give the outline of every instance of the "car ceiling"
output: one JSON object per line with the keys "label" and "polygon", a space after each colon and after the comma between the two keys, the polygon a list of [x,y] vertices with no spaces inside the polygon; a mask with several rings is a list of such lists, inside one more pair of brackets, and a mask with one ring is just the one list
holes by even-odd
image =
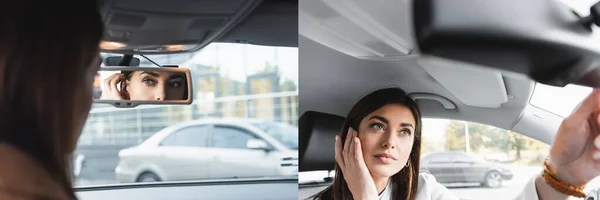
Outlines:
{"label": "car ceiling", "polygon": [[[260,1],[238,0],[178,0],[174,1],[166,0],[99,0],[101,11],[105,24],[104,40],[125,43],[132,46],[182,44],[201,44],[207,42],[248,43],[258,45],[297,47],[298,19],[298,0],[266,0]],[[127,51],[109,51],[115,53],[127,53]],[[233,26],[226,27],[231,22]],[[239,14],[239,20],[235,20]],[[214,35],[220,35],[211,38]],[[222,34],[218,33],[223,30]]]}
{"label": "car ceiling", "polygon": [[[521,75],[484,69],[482,74],[489,73],[499,73],[508,99],[496,108],[492,106],[485,107],[466,105],[461,99],[476,99],[490,95],[497,96],[498,88],[483,84],[467,79],[460,81],[456,81],[456,85],[469,84],[470,93],[451,92],[447,88],[456,86],[447,85],[447,80],[444,85],[430,74],[438,69],[448,68],[452,66],[441,66],[439,61],[436,65],[425,66],[428,62],[421,62],[427,59],[419,57],[401,60],[373,60],[359,59],[329,48],[305,37],[299,36],[299,85],[300,91],[299,100],[300,104],[299,109],[301,114],[311,110],[345,117],[353,105],[365,95],[377,89],[388,87],[400,87],[408,93],[424,93],[438,95],[450,101],[455,105],[457,109],[446,109],[439,101],[428,99],[418,99],[417,101],[424,117],[471,121],[491,125],[508,130],[513,130],[550,144],[557,127],[557,116],[531,106],[529,100],[535,87],[535,82]],[[545,120],[552,121],[551,125],[541,128],[548,122],[534,117],[534,110],[537,116],[544,115]],[[464,78],[469,76],[447,74],[447,76],[455,76]],[[472,95],[466,97],[457,95]],[[483,70],[478,68],[472,70]]]}
{"label": "car ceiling", "polygon": [[[300,103],[300,109],[301,113],[308,111],[316,111],[345,116],[352,106],[363,96],[377,89],[388,87],[400,87],[408,93],[424,93],[435,94],[446,98],[454,103],[457,108],[453,110],[448,110],[435,100],[422,99],[417,101],[421,108],[424,117],[439,118],[446,118],[473,121],[492,125],[506,129],[511,129],[519,118],[528,101],[534,86],[533,81],[520,77],[502,76],[506,92],[514,98],[509,99],[498,108],[477,107],[465,105],[457,96],[446,89],[447,86],[442,85],[419,64],[419,59],[393,60],[365,60],[352,57],[329,48],[301,36],[300,40],[300,51],[299,88],[301,88]],[[494,94],[484,86],[477,88],[478,83],[463,79],[463,83],[474,86],[477,91],[472,98],[484,97]]]}
{"label": "car ceiling", "polygon": [[369,4],[359,0],[338,1],[316,0],[314,1],[300,1],[299,10],[299,98],[301,115],[308,111],[316,111],[345,117],[353,105],[363,96],[375,90],[387,87],[400,87],[409,93],[419,104],[424,118],[440,118],[475,122],[494,126],[526,135],[546,143],[551,143],[562,117],[533,106],[529,102],[537,83],[526,75],[504,70],[426,55],[421,55],[412,35],[411,0],[397,1],[389,0],[379,4]]}

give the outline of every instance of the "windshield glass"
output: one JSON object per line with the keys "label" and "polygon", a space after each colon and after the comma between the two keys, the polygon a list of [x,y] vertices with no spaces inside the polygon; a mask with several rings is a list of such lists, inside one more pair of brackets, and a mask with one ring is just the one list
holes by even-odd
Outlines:
{"label": "windshield glass", "polygon": [[255,127],[256,126],[283,144],[288,148],[298,150],[298,127],[292,126],[288,124],[281,123],[265,122],[260,123],[254,123]]}
{"label": "windshield glass", "polygon": [[548,111],[563,117],[567,117],[578,105],[581,101],[591,93],[592,88],[570,84],[564,87],[558,87],[541,84],[537,83],[534,90],[533,94],[530,100],[530,104],[541,109]]}
{"label": "windshield glass", "polygon": [[[94,104],[79,140],[73,161],[75,185],[79,186],[103,184],[162,181],[172,181],[261,177],[297,176],[297,152],[290,149],[275,149],[265,154],[264,148],[288,146],[297,149],[298,91],[298,48],[225,43],[214,43],[197,52],[162,55],[145,55],[151,60],[161,65],[178,65],[191,70],[194,102],[190,105],[147,105],[134,108],[116,108],[106,104]],[[157,133],[162,130],[170,130],[159,139],[160,143],[140,148],[137,146],[152,137],[159,137]],[[256,120],[264,121],[264,126],[271,139],[263,134],[252,132],[257,129],[247,126]],[[153,63],[140,56],[134,56],[140,59],[140,67],[156,67]],[[123,55],[102,53],[103,58]],[[257,162],[264,163],[260,165],[252,165]]]}

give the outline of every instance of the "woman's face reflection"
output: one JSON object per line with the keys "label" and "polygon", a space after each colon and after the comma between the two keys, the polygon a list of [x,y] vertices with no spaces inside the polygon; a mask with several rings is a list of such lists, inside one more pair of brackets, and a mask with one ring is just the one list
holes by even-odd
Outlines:
{"label": "woman's face reflection", "polygon": [[126,89],[130,100],[157,100],[161,101],[166,100],[183,100],[186,84],[184,73],[178,72],[166,72],[144,71],[135,71],[127,81],[127,85]]}

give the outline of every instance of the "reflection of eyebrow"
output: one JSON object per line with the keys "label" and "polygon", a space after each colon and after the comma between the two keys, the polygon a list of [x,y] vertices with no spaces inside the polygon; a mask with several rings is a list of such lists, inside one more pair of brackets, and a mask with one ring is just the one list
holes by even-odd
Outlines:
{"label": "reflection of eyebrow", "polygon": [[[369,119],[377,119],[387,124],[389,124],[389,120],[386,119],[386,118],[379,116],[374,116]],[[412,124],[408,123],[401,123],[400,126],[403,127],[410,127],[414,129],[414,126]]]}
{"label": "reflection of eyebrow", "polygon": [[179,79],[185,79],[185,76],[184,76],[180,74],[178,74],[171,76],[169,79],[169,80],[181,78]]}
{"label": "reflection of eyebrow", "polygon": [[144,71],[140,74],[146,74],[156,77],[160,77],[160,74],[155,72],[148,71]]}

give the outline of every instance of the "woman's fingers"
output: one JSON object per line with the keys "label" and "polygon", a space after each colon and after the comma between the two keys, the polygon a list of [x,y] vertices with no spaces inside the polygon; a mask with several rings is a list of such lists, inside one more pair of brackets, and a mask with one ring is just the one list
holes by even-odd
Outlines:
{"label": "woman's fingers", "polygon": [[598,161],[600,161],[600,149],[596,149],[594,150],[593,151],[592,156],[593,160]]}
{"label": "woman's fingers", "polygon": [[118,90],[117,86],[124,78],[125,77],[121,74],[115,74],[111,76],[112,78],[110,81],[111,92],[114,96],[120,100],[124,98],[121,96],[121,92]]}
{"label": "woman's fingers", "polygon": [[600,90],[595,89],[592,92],[573,112],[570,116],[565,119],[564,122],[567,122],[567,125],[572,126],[577,126],[582,122],[586,121],[591,117],[592,113],[597,112],[600,101]]}
{"label": "woman's fingers", "polygon": [[356,139],[355,134],[356,136],[354,129],[350,135],[349,135],[351,138],[349,143],[350,143],[346,156],[345,154],[344,156],[346,160],[345,161],[347,165],[354,165],[355,161],[354,162],[355,143]]}
{"label": "woman's fingers", "polygon": [[358,137],[356,137],[355,140],[354,158],[356,161],[356,163],[359,167],[366,166],[365,162],[364,164],[364,159],[363,157],[361,145],[360,141]]}
{"label": "woman's fingers", "polygon": [[120,76],[118,74],[114,74],[113,76],[112,74],[109,84],[110,86],[112,91],[114,92],[115,91],[120,91],[117,89],[117,85],[120,81]]}
{"label": "woman's fingers", "polygon": [[342,151],[342,143],[339,135],[336,135],[335,140],[335,159],[338,164],[339,167],[343,169],[344,164],[343,160]]}
{"label": "woman's fingers", "polygon": [[112,75],[110,76],[103,81],[104,90],[107,92],[110,92],[112,89],[110,83],[112,79],[113,79],[115,75]]}
{"label": "woman's fingers", "polygon": [[351,138],[352,132],[352,128],[349,128],[344,141],[345,141],[343,145],[342,154],[342,158],[344,159],[344,163],[347,163],[347,156],[346,158],[347,153],[350,148]]}

